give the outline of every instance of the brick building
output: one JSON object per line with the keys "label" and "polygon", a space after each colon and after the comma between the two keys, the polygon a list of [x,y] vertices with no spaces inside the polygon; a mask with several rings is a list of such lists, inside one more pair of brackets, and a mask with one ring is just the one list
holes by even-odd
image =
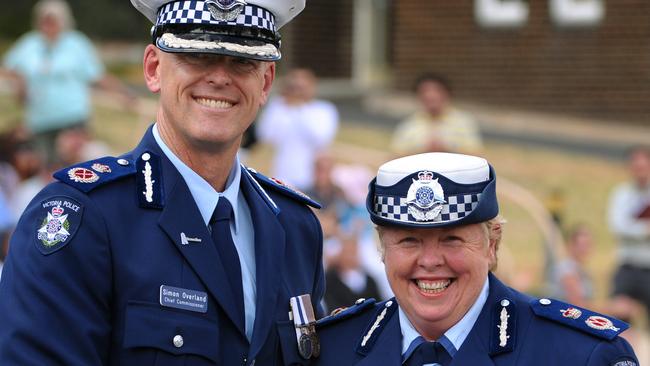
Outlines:
{"label": "brick building", "polygon": [[[452,80],[458,97],[465,100],[537,110],[606,118],[614,118],[650,124],[650,2],[638,0],[387,0],[309,0],[306,11],[284,31],[289,47],[284,51],[289,64],[311,66],[322,77],[348,79],[363,89],[379,86],[407,89],[420,72],[433,71],[445,74]],[[480,6],[493,6],[492,14]]]}

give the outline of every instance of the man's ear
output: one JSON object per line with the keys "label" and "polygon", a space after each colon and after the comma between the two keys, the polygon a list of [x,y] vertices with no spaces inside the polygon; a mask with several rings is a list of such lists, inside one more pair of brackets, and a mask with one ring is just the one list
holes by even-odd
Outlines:
{"label": "man's ear", "polygon": [[267,102],[275,76],[275,62],[270,62],[265,66],[266,68],[264,72],[264,85],[262,91],[261,105],[263,105]]}
{"label": "man's ear", "polygon": [[162,52],[158,48],[151,44],[149,44],[146,48],[144,52],[143,63],[143,69],[145,81],[148,88],[152,92],[157,94],[160,90],[161,86],[160,67],[161,57],[160,53]]}

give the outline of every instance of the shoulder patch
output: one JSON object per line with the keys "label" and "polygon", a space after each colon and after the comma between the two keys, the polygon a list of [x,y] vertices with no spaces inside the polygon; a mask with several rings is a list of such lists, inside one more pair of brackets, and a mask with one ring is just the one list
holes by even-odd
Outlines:
{"label": "shoulder patch", "polygon": [[55,196],[41,202],[39,208],[40,212],[36,224],[34,236],[35,244],[38,250],[44,255],[48,255],[57,251],[69,243],[76,233],[81,223],[83,212],[83,206],[75,200],[69,197],[63,196]]}
{"label": "shoulder patch", "polygon": [[620,320],[597,313],[590,310],[578,307],[558,300],[553,300],[544,298],[531,300],[530,303],[532,310],[536,315],[556,322],[581,331],[608,340],[612,340],[622,332],[630,327],[628,324]]}
{"label": "shoulder patch", "polygon": [[128,159],[111,157],[104,157],[102,158],[81,163],[59,170],[53,176],[58,180],[72,186],[85,193],[105,184],[133,174],[137,171],[134,162]]}
{"label": "shoulder patch", "polygon": [[362,313],[367,309],[376,303],[376,299],[373,298],[369,299],[361,299],[357,300],[355,304],[349,307],[345,308],[339,308],[333,311],[330,315],[320,319],[316,323],[316,327],[318,328],[333,324],[345,319],[349,318]]}
{"label": "shoulder patch", "polygon": [[253,169],[247,167],[246,169],[249,171],[256,181],[265,186],[271,188],[276,191],[297,200],[310,206],[319,209],[322,207],[319,203],[312,199],[304,193],[289,186],[280,180],[275,178],[271,178],[267,177]]}

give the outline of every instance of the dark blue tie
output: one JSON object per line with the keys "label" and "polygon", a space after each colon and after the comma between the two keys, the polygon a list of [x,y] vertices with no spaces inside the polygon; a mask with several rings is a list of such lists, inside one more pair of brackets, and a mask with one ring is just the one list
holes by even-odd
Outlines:
{"label": "dark blue tie", "polygon": [[425,342],[419,344],[404,365],[409,366],[420,366],[428,364],[439,364],[443,366],[448,366],[451,362],[451,358],[443,346],[438,342]]}
{"label": "dark blue tie", "polygon": [[243,290],[241,268],[238,253],[232,238],[230,227],[230,221],[233,210],[229,201],[224,197],[220,197],[217,205],[210,221],[212,234],[212,238],[220,255],[222,264],[227,276],[232,290],[232,294],[236,307],[240,310],[241,318],[235,320],[238,326],[244,327],[244,311]]}

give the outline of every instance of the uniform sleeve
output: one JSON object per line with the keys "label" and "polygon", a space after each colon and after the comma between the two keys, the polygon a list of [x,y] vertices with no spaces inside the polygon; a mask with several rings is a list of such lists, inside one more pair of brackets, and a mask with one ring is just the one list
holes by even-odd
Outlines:
{"label": "uniform sleeve", "polygon": [[91,200],[76,190],[61,183],[54,183],[42,190],[29,205],[20,220],[10,244],[10,249],[0,285],[0,364],[28,366],[35,365],[101,365],[107,363],[110,331],[111,256],[108,246],[109,239],[105,223],[100,213]]}
{"label": "uniform sleeve", "polygon": [[589,366],[639,366],[638,360],[630,344],[625,339],[618,337],[611,341],[604,341],[599,343],[594,349],[586,365]]}

